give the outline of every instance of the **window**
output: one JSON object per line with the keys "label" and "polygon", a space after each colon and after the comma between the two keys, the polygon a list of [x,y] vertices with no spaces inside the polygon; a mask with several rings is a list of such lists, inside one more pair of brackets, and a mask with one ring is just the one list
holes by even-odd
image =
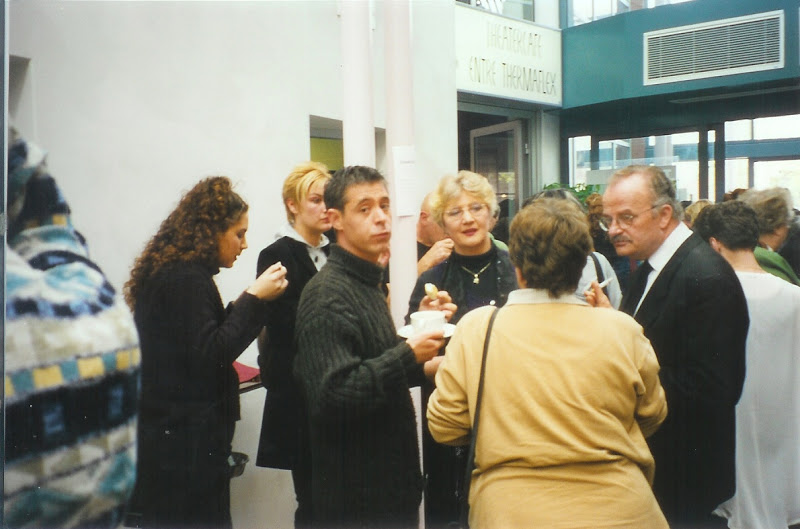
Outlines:
{"label": "window", "polygon": [[579,25],[622,13],[641,9],[658,7],[664,5],[683,3],[691,0],[568,0],[567,4],[568,16],[568,23],[569,27]]}

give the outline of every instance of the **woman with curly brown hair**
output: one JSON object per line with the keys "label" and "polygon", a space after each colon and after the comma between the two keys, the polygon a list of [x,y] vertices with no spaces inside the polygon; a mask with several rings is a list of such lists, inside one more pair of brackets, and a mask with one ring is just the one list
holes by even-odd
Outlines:
{"label": "woman with curly brown hair", "polygon": [[130,512],[139,516],[138,527],[168,528],[185,527],[231,528],[228,461],[235,422],[239,417],[238,380],[232,363],[255,338],[264,324],[264,302],[281,295],[287,285],[285,269],[279,262],[270,267],[225,310],[213,278],[221,267],[230,268],[243,249],[247,248],[248,206],[233,189],[227,177],[211,177],[201,181],[183,197],[135,262],[130,279],[125,286],[125,297],[132,310],[140,338],[142,358],[138,476]]}

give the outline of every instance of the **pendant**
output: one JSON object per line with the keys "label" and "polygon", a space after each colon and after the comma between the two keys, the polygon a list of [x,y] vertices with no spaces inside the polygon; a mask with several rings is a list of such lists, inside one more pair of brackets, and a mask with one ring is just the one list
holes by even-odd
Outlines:
{"label": "pendant", "polygon": [[474,278],[473,283],[477,285],[478,283],[479,285],[479,279],[478,275],[475,275]]}

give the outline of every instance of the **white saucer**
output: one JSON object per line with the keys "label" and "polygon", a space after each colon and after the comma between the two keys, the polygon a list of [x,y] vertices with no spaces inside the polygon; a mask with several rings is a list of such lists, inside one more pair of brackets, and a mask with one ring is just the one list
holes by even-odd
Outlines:
{"label": "white saucer", "polygon": [[[397,331],[398,335],[404,338],[410,338],[413,334],[413,327],[410,325],[406,325],[402,327]],[[456,326],[453,324],[445,323],[444,329],[444,338],[448,338],[452,336]]]}

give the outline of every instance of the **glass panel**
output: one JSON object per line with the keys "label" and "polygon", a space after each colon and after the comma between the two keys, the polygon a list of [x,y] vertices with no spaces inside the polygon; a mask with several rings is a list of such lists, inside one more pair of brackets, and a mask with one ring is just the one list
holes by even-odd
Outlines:
{"label": "glass panel", "polygon": [[[696,161],[679,161],[674,163],[675,169],[675,178],[676,198],[680,201],[688,200],[695,201],[699,198],[699,163]],[[665,164],[656,164],[659,165],[667,165]]]}
{"label": "glass panel", "polygon": [[503,5],[505,0],[474,0],[473,5],[477,7],[482,8],[491,12],[499,14],[503,14]]}
{"label": "glass panel", "polygon": [[754,188],[783,187],[789,189],[792,194],[795,206],[800,205],[800,159],[793,160],[755,161],[753,170],[754,172]]}
{"label": "glass panel", "polygon": [[583,184],[587,184],[587,173],[590,168],[590,162],[591,136],[581,136],[569,139],[570,181],[571,185]]}
{"label": "glass panel", "polygon": [[[568,26],[575,26],[590,22],[621,13],[647,8],[659,7],[663,5],[676,4],[694,0],[567,0],[568,18]],[[481,0],[474,0],[477,2]]]}
{"label": "glass panel", "polygon": [[[695,132],[691,132],[687,133],[677,133],[671,135],[673,145],[684,145],[691,144],[696,145],[699,140],[699,133]],[[708,140],[711,141],[711,138]]]}
{"label": "glass panel", "polygon": [[508,242],[508,229],[511,219],[517,210],[517,176],[516,169],[515,136],[514,131],[503,131],[474,137],[473,143],[474,171],[487,177],[489,181],[495,190],[500,208],[497,222],[492,232],[495,237],[504,242]]}
{"label": "glass panel", "polygon": [[800,114],[764,118],[760,118],[753,120],[753,132],[755,140],[794,138],[800,137]]}
{"label": "glass panel", "polygon": [[725,133],[726,141],[747,141],[752,140],[753,132],[752,128],[753,122],[749,118],[744,120],[732,121],[725,122]]}
{"label": "glass panel", "polygon": [[502,14],[509,17],[516,19],[532,21],[534,20],[534,7],[533,0],[505,0],[502,6]]}
{"label": "glass panel", "polygon": [[594,6],[594,20],[598,20],[612,15],[612,0],[593,0]]}
{"label": "glass panel", "polygon": [[571,2],[572,8],[572,15],[571,26],[579,25],[590,22],[594,20],[593,9],[592,3],[584,0],[574,0]]}
{"label": "glass panel", "polygon": [[[516,202],[517,176],[515,170],[515,158],[514,135],[513,131],[505,131],[476,137],[473,144],[474,154],[474,171],[487,177],[498,195],[498,202],[508,198],[511,202]],[[512,207],[509,211],[516,211]]]}
{"label": "glass panel", "polygon": [[[723,192],[727,193],[736,189],[747,189],[749,186],[748,182],[749,162],[749,158],[743,158],[727,159],[725,162],[725,187]],[[716,178],[715,163],[712,158],[709,162],[709,183],[708,198],[713,201],[716,201],[715,193],[716,187]]]}

